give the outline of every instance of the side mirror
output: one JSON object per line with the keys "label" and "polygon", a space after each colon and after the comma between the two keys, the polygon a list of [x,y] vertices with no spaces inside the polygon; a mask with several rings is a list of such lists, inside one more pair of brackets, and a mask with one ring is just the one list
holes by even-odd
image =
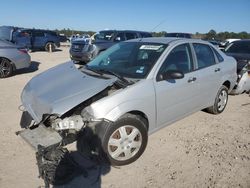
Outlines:
{"label": "side mirror", "polygon": [[165,80],[176,79],[180,79],[184,78],[184,73],[182,71],[176,70],[169,70],[163,73],[158,76],[157,81]]}

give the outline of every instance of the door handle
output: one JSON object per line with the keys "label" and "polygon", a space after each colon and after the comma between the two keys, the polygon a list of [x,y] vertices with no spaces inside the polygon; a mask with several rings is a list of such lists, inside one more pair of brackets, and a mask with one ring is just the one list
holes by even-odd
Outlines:
{"label": "door handle", "polygon": [[218,72],[222,69],[218,68],[217,68],[213,71]]}
{"label": "door handle", "polygon": [[192,77],[188,79],[188,83],[196,81],[197,78],[196,77]]}

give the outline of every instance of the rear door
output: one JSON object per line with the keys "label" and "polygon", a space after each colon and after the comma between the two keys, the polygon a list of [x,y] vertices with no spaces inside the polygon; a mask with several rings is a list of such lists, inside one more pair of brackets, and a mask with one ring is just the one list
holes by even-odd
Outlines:
{"label": "rear door", "polygon": [[200,105],[201,101],[199,90],[199,86],[197,81],[199,78],[199,71],[193,71],[194,60],[193,59],[190,45],[187,43],[176,46],[168,55],[162,65],[159,71],[157,76],[169,70],[181,70],[184,74],[184,78],[180,79],[162,80],[155,82],[156,97],[157,121],[157,126],[160,127],[180,119],[188,114],[193,112],[197,110]]}
{"label": "rear door", "polygon": [[37,30],[33,30],[32,35],[33,39],[32,43],[33,41],[33,47],[36,48],[44,48],[47,41],[46,40],[45,33],[43,31]]}
{"label": "rear door", "polygon": [[17,31],[13,33],[13,39],[16,45],[17,44],[19,46],[27,48],[30,48],[31,46],[31,36],[29,32],[25,30],[23,31]]}
{"label": "rear door", "polygon": [[118,32],[114,39],[114,42],[118,42],[125,41],[126,40],[125,35],[125,33],[123,32]]}
{"label": "rear door", "polygon": [[203,105],[202,107],[206,107],[213,104],[217,93],[220,87],[221,83],[221,75],[222,67],[220,63],[217,64],[216,61],[214,54],[210,46],[206,44],[196,43],[192,43],[196,59],[196,64],[195,69],[200,73],[200,77],[199,80],[197,80],[200,86],[200,94],[204,100]]}

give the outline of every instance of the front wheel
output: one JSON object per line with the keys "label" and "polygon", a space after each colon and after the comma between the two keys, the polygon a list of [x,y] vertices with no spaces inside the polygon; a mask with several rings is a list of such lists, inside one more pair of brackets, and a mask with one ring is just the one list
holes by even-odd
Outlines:
{"label": "front wheel", "polygon": [[215,100],[214,105],[208,108],[207,109],[208,112],[214,114],[218,114],[224,111],[225,108],[227,104],[228,98],[228,88],[226,86],[222,85],[218,92],[216,97]]}
{"label": "front wheel", "polygon": [[130,164],[136,160],[141,156],[144,151],[146,147],[148,138],[147,129],[144,121],[138,116],[130,114],[128,114],[117,120],[114,124],[109,126],[103,138],[102,146],[108,158],[109,162],[113,165],[118,166]]}

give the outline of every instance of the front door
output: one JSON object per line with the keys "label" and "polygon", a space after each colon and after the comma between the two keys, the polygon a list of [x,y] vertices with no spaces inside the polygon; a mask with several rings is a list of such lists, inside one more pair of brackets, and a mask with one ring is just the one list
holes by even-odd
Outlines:
{"label": "front door", "polygon": [[43,31],[37,30],[33,30],[32,35],[33,42],[32,40],[32,42],[33,48],[40,49],[38,48],[43,48],[45,45],[45,35]]}
{"label": "front door", "polygon": [[169,54],[163,63],[159,71],[158,75],[165,72],[169,70],[181,70],[184,74],[184,78],[180,79],[163,80],[159,81],[155,81],[157,113],[157,126],[159,127],[164,126],[184,117],[186,115],[195,111],[199,108],[201,101],[202,100],[199,93],[199,86],[197,81],[200,75],[198,71],[194,71],[194,65],[190,45],[188,44],[181,44],[173,49]]}

